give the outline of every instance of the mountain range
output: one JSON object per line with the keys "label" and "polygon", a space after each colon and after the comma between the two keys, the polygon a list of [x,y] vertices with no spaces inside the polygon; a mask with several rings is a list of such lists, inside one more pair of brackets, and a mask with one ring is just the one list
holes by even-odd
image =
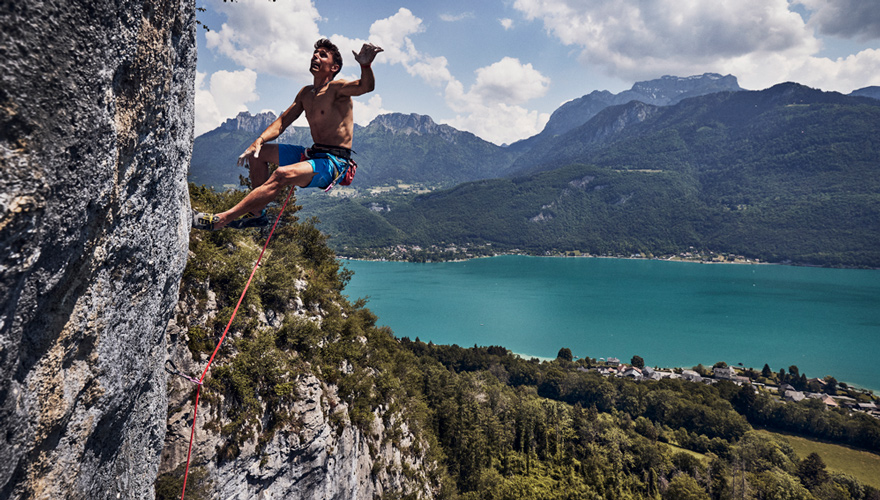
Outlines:
{"label": "mountain range", "polygon": [[[349,256],[376,256],[379,249],[402,245],[421,247],[443,244],[542,254],[574,251],[595,254],[671,254],[698,248],[734,253],[774,262],[790,261],[807,264],[880,267],[880,185],[877,159],[880,106],[869,87],[848,96],[787,83],[761,91],[742,91],[733,77],[708,74],[690,78],[668,77],[638,84],[618,95],[595,92],[561,106],[540,135],[504,148],[418,115],[386,114],[356,131],[358,161],[367,167],[358,171],[357,188],[416,181],[434,189],[422,196],[362,196],[342,201],[320,196],[300,196],[305,215],[318,215],[336,250]],[[389,156],[411,159],[406,164],[377,161]],[[209,134],[231,134],[232,124]]]}
{"label": "mountain range", "polygon": [[[629,90],[616,94],[605,91],[596,91],[564,104],[552,114],[543,131],[534,137],[503,147],[481,139],[473,134],[435,123],[430,116],[395,113],[378,116],[365,127],[355,125],[353,148],[359,165],[357,184],[360,188],[400,183],[418,183],[443,188],[464,182],[496,177],[511,173],[510,168],[519,156],[543,141],[556,137],[585,123],[603,109],[635,100],[660,106],[673,104],[685,98],[726,90],[741,90],[735,77],[708,73],[703,75],[684,78],[667,76],[654,80],[638,82]],[[196,138],[189,176],[192,182],[220,189],[239,186],[239,175],[246,175],[246,171],[235,167],[236,159],[276,117],[271,111],[253,115],[244,111],[215,129]],[[290,127],[277,142],[312,144],[307,127]],[[475,169],[473,158],[493,158]]]}

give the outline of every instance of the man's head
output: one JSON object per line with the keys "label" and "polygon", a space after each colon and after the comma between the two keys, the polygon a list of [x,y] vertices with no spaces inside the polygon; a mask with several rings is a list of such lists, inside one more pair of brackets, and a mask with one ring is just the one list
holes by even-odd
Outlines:
{"label": "man's head", "polygon": [[333,79],[341,71],[343,64],[342,57],[336,45],[326,38],[322,38],[315,43],[315,50],[311,61],[310,70],[313,73],[321,70],[323,66],[333,74]]}

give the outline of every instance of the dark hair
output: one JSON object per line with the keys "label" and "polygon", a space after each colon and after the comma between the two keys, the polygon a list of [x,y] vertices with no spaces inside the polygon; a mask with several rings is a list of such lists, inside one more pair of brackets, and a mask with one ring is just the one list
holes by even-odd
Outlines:
{"label": "dark hair", "polygon": [[330,40],[326,38],[322,38],[315,43],[315,50],[322,48],[326,49],[330,52],[333,57],[333,62],[337,65],[339,69],[333,74],[334,78],[341,71],[343,64],[343,60],[340,52],[337,46],[330,41]]}

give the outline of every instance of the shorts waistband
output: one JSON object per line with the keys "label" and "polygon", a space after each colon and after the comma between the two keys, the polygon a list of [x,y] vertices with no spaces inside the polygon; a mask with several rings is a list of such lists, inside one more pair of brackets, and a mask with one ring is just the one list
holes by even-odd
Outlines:
{"label": "shorts waistband", "polygon": [[306,151],[310,155],[314,153],[322,154],[330,154],[347,160],[351,159],[352,149],[336,146],[330,146],[319,144],[313,144],[313,146]]}

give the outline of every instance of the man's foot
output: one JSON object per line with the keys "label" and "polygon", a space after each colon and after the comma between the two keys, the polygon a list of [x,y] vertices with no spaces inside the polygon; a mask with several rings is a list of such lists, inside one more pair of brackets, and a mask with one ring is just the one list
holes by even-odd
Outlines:
{"label": "man's foot", "polygon": [[229,223],[227,226],[239,229],[252,227],[267,226],[270,222],[268,218],[266,209],[263,209],[258,216],[249,212]]}
{"label": "man's foot", "polygon": [[214,225],[215,223],[219,222],[219,217],[213,214],[197,212],[193,211],[192,228],[213,231],[215,230]]}

